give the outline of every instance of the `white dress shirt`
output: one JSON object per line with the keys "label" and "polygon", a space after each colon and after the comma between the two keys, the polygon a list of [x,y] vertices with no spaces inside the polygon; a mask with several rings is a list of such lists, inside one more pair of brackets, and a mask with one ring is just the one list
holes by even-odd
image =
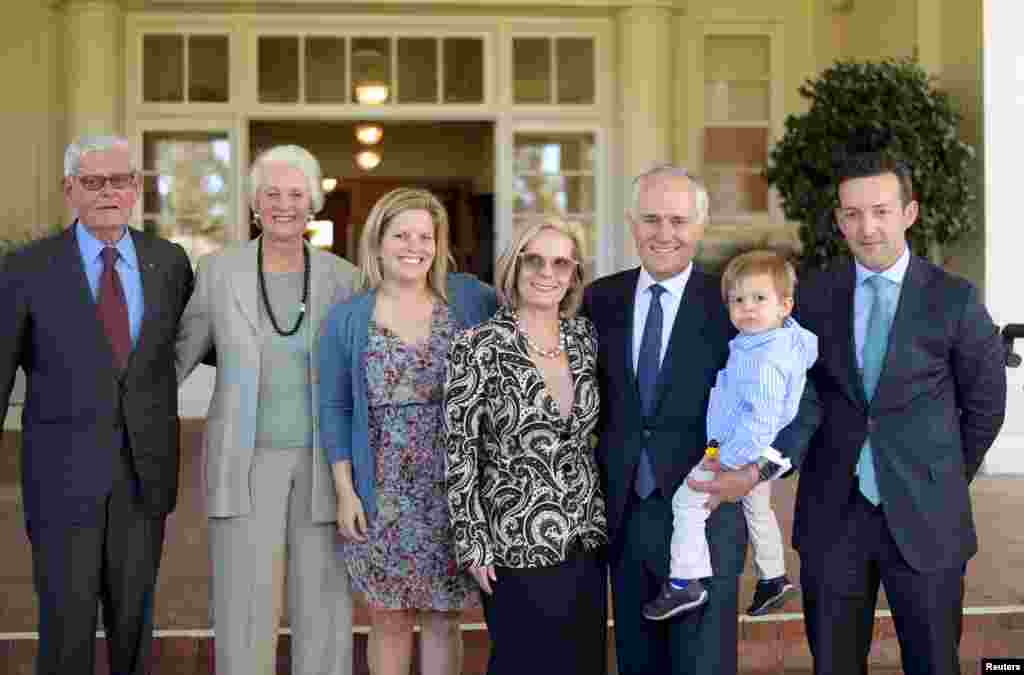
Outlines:
{"label": "white dress shirt", "polygon": [[863,370],[863,349],[866,335],[868,319],[871,310],[874,293],[867,288],[866,281],[871,277],[878,275],[884,276],[896,285],[894,293],[897,302],[902,289],[902,284],[909,265],[910,255],[909,249],[905,249],[903,255],[889,268],[883,272],[877,273],[862,266],[859,262],[855,262],[856,274],[856,283],[854,293],[854,332],[858,370]]}
{"label": "white dress shirt", "polygon": [[640,349],[647,316],[649,312],[652,295],[648,289],[655,284],[660,284],[665,290],[660,297],[663,314],[662,343],[659,359],[659,364],[663,361],[667,351],[675,318],[687,283],[693,269],[692,261],[681,273],[663,281],[656,281],[642,266],[639,274],[635,294],[633,324],[633,359],[634,373],[637,369]]}

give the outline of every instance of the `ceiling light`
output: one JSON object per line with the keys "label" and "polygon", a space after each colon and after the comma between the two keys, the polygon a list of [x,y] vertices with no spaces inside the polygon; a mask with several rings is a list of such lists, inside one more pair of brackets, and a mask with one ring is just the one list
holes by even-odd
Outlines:
{"label": "ceiling light", "polygon": [[382,138],[383,134],[382,126],[374,124],[361,124],[356,127],[355,134],[359,142],[365,145],[373,145],[379,142]]}
{"label": "ceiling light", "polygon": [[365,171],[370,171],[376,168],[380,163],[382,158],[380,154],[371,150],[365,150],[360,152],[356,155],[355,160],[358,166]]}
{"label": "ceiling light", "polygon": [[385,102],[389,95],[389,89],[387,85],[380,82],[365,82],[356,86],[356,98],[358,103],[366,105],[377,105]]}
{"label": "ceiling light", "polygon": [[332,192],[337,186],[338,180],[335,178],[322,178],[322,188],[325,193]]}

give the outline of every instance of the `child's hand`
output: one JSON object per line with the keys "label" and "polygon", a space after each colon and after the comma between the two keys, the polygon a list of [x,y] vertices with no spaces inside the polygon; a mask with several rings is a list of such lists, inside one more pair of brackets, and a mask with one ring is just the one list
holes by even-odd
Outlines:
{"label": "child's hand", "polygon": [[708,456],[706,455],[702,461],[701,468],[718,474],[721,470],[721,463],[718,457]]}
{"label": "child's hand", "polygon": [[703,459],[701,463],[701,469],[717,473],[721,471],[721,466],[719,458],[720,450],[719,444],[716,440],[712,439],[706,448]]}

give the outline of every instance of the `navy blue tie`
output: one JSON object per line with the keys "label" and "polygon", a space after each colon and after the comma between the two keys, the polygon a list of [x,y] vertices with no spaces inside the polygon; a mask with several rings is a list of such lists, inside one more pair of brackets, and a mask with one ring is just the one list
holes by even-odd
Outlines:
{"label": "navy blue tie", "polygon": [[[645,427],[654,412],[656,403],[657,383],[660,361],[664,317],[660,299],[666,288],[655,283],[649,289],[651,296],[650,306],[645,323],[639,354],[637,370],[638,387]],[[645,499],[653,493],[657,486],[654,471],[646,447],[642,448],[634,484],[635,491],[641,499]]]}

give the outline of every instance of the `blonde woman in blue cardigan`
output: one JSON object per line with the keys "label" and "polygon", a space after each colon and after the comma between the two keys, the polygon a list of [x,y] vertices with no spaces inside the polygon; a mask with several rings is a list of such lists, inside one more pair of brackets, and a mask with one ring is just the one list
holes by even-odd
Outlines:
{"label": "blonde woman in blue cardigan", "polygon": [[361,238],[362,293],[332,309],[320,338],[321,438],[333,470],[338,501],[338,529],[342,538],[341,557],[355,590],[364,595],[372,617],[368,657],[375,675],[405,674],[410,671],[414,624],[421,624],[420,672],[426,675],[455,675],[461,672],[461,637],[458,612],[478,602],[475,585],[455,564],[444,479],[445,450],[441,416],[446,352],[456,332],[487,320],[496,310],[496,293],[473,277],[449,273],[448,220],[442,204],[427,191],[399,188],[382,197],[372,210]]}

